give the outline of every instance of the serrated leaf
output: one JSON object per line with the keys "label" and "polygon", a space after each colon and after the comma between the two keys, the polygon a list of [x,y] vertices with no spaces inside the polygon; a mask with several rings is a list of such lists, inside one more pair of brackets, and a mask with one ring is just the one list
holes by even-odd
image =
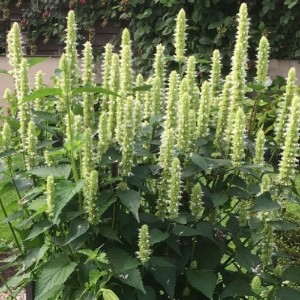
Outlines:
{"label": "serrated leaf", "polygon": [[249,198],[251,196],[249,192],[240,188],[236,187],[231,187],[227,192],[227,194],[234,197],[243,198]]}
{"label": "serrated leaf", "polygon": [[170,262],[168,258],[165,257],[151,256],[149,262],[153,267],[171,267],[176,268],[176,266],[174,264]]}
{"label": "serrated leaf", "polygon": [[228,198],[228,196],[227,195],[217,194],[219,193],[215,193],[213,194],[212,195],[212,201],[215,207],[220,206],[227,202]]}
{"label": "serrated leaf", "polygon": [[139,222],[138,209],[139,211],[141,197],[140,193],[136,191],[132,190],[120,191],[120,190],[115,194],[118,196],[120,200],[129,210],[135,217],[138,222]]}
{"label": "serrated leaf", "polygon": [[15,212],[16,213],[11,214],[2,221],[1,220],[0,224],[3,223],[8,223],[12,221],[14,221],[20,218],[24,215],[24,210],[19,210]]}
{"label": "serrated leaf", "polygon": [[120,281],[141,291],[145,294],[146,292],[144,288],[142,279],[140,273],[138,269],[130,269],[125,272],[116,276]]}
{"label": "serrated leaf", "polygon": [[26,257],[26,258],[23,262],[24,268],[25,270],[34,264],[37,265],[39,261],[43,258],[46,253],[48,249],[48,245],[44,245],[40,248],[36,248],[32,249]]}
{"label": "serrated leaf", "polygon": [[13,149],[7,149],[1,152],[0,153],[0,159],[2,158],[9,157],[16,153],[17,152]]}
{"label": "serrated leaf", "polygon": [[171,299],[174,299],[175,290],[176,278],[176,268],[162,267],[157,267],[153,272],[154,279],[164,288],[168,295]]}
{"label": "serrated leaf", "polygon": [[66,179],[69,177],[71,170],[71,166],[68,164],[63,164],[65,165],[51,166],[46,166],[34,168],[28,171],[28,173],[39,177],[45,178],[51,175],[55,178],[62,178]]}
{"label": "serrated leaf", "polygon": [[24,240],[31,240],[33,239],[47,230],[52,226],[52,224],[49,220],[45,219],[33,225],[33,227],[30,233],[26,239]]}
{"label": "serrated leaf", "polygon": [[84,180],[80,180],[76,185],[73,182],[65,180],[66,181],[61,181],[56,185],[55,190],[55,195],[54,212],[53,223],[56,224],[58,220],[59,214],[60,214],[62,210],[75,195],[82,190],[84,184]]}
{"label": "serrated leaf", "polygon": [[300,298],[300,292],[294,289],[293,289],[286,287],[281,287],[276,290],[276,295],[275,299],[278,300],[299,300]]}
{"label": "serrated leaf", "polygon": [[251,289],[250,285],[247,281],[240,279],[236,279],[227,284],[221,295],[221,299],[223,299],[229,297],[239,297],[252,296],[254,295]]}
{"label": "serrated leaf", "polygon": [[111,227],[107,226],[103,225],[105,226],[100,226],[99,229],[99,233],[105,237],[109,239],[114,240],[120,243],[122,243],[122,242],[119,238],[117,234]]}
{"label": "serrated leaf", "polygon": [[292,267],[288,267],[283,273],[282,276],[282,280],[288,280],[295,283],[300,283],[300,267],[298,266],[290,266]]}
{"label": "serrated leaf", "polygon": [[169,234],[165,232],[162,232],[161,230],[154,228],[155,229],[151,229],[149,232],[151,244],[153,245],[162,241],[166,240],[169,236]]}
{"label": "serrated leaf", "polygon": [[137,300],[156,300],[156,297],[155,292],[151,286],[145,286],[144,289],[145,287],[146,294],[143,293],[139,291],[137,291]]}
{"label": "serrated leaf", "polygon": [[82,86],[84,87],[80,87],[72,89],[72,95],[75,95],[85,93],[93,93],[102,94],[111,95],[119,97],[121,96],[117,94],[117,93],[109,89],[101,87],[102,86]]}
{"label": "serrated leaf", "polygon": [[41,98],[49,96],[60,96],[62,95],[62,91],[61,88],[41,88],[31,93],[31,94],[24,98],[23,102],[29,102],[34,100],[38,98]]}
{"label": "serrated leaf", "polygon": [[260,264],[261,266],[261,260],[256,255],[252,254],[250,250],[248,249],[237,253],[237,255],[235,257],[236,260],[240,266],[246,269],[250,272],[253,272]]}
{"label": "serrated leaf", "polygon": [[35,300],[46,300],[52,297],[53,291],[61,287],[64,283],[74,271],[77,265],[75,262],[71,262],[66,254],[61,253],[51,258],[47,263],[46,263],[38,277],[36,289],[36,296]]}
{"label": "serrated leaf", "polygon": [[249,209],[252,211],[266,212],[275,210],[280,209],[280,205],[275,201],[272,198],[269,192],[266,192],[256,198],[256,199],[253,206]]}
{"label": "serrated leaf", "polygon": [[141,91],[147,91],[151,90],[152,86],[153,85],[144,84],[144,85],[133,87],[132,91],[134,92]]}
{"label": "serrated leaf", "polygon": [[123,273],[131,269],[133,269],[137,267],[140,263],[139,262],[136,258],[131,257],[127,252],[122,249],[118,248],[112,248],[107,251],[107,256],[109,261],[114,267],[118,273]]}
{"label": "serrated leaf", "polygon": [[99,208],[99,215],[101,218],[101,216],[112,204],[116,202],[116,198],[111,191],[112,190],[105,190],[101,192],[99,199],[100,199]]}
{"label": "serrated leaf", "polygon": [[209,299],[213,299],[213,294],[216,286],[217,280],[217,276],[213,271],[207,270],[195,270],[187,269],[186,272],[187,279],[193,288],[194,288],[199,291],[203,294]]}
{"label": "serrated leaf", "polygon": [[197,231],[193,228],[187,226],[181,225],[176,225],[173,230],[173,233],[178,236],[193,236],[197,235]]}
{"label": "serrated leaf", "polygon": [[89,228],[89,223],[88,221],[81,218],[75,218],[77,219],[73,219],[70,223],[69,231],[66,237],[66,241],[65,241],[64,245],[66,245],[70,243],[85,233],[86,233]]}
{"label": "serrated leaf", "polygon": [[202,169],[202,170],[207,171],[208,168],[207,163],[203,156],[201,156],[196,154],[192,154],[191,159],[194,163]]}
{"label": "serrated leaf", "polygon": [[196,230],[197,234],[208,238],[209,239],[213,241],[215,241],[214,236],[213,229],[213,225],[209,222],[205,221],[201,221],[203,222],[198,223],[196,227]]}

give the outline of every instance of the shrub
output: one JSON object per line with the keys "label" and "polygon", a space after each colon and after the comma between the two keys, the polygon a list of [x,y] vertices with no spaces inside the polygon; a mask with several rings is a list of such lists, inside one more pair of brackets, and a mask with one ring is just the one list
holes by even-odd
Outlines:
{"label": "shrub", "polygon": [[[267,64],[269,48],[264,37],[259,48],[256,82],[247,85],[246,80],[249,21],[245,3],[240,8],[236,43],[230,72],[225,81],[220,78],[221,62],[219,52],[214,53],[210,80],[202,84],[200,92],[195,80],[195,58],[185,56],[185,13],[182,9],[177,16],[174,63],[178,64],[179,72],[165,69],[164,47],[158,44],[152,76],[144,80],[142,75],[133,73],[130,35],[128,29],[123,31],[120,54],[113,53],[111,45],[107,45],[103,65],[103,86],[95,86],[91,45],[88,41],[84,46],[83,59],[80,65],[76,48],[76,29],[74,12],[69,12],[65,53],[61,57],[53,88],[44,87],[41,72],[37,75],[35,88],[31,91],[28,84],[27,61],[22,56],[19,27],[15,23],[8,35],[9,60],[13,68],[12,75],[15,82],[15,94],[5,93],[10,105],[9,116],[3,118],[1,145],[1,200],[13,191],[18,192],[20,209],[5,219],[14,234],[18,255],[10,258],[10,262],[16,261],[20,263],[19,273],[2,287],[8,289],[21,288],[30,282],[36,283],[36,299],[154,299],[187,299],[260,298],[299,299],[299,292],[285,285],[288,281],[297,282],[299,267],[286,268],[277,263],[282,254],[275,249],[274,232],[298,228],[295,224],[283,221],[281,210],[290,199],[300,197],[294,186],[297,158],[300,105],[292,70],[289,77],[285,96],[280,98],[280,108],[275,124],[278,132],[279,125],[284,119],[284,134],[275,144],[273,134],[266,135],[261,123],[264,118],[264,107],[270,105],[268,97],[275,91],[268,87]],[[273,158],[279,158],[279,168]],[[272,158],[267,159],[268,150]]]}

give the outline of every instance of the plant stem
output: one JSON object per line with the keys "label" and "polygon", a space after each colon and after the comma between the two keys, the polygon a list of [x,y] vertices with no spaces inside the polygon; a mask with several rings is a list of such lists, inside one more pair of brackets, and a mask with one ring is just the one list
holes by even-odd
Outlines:
{"label": "plant stem", "polygon": [[[22,248],[18,240],[14,229],[10,221],[8,221],[8,224],[10,228],[12,234],[16,244],[19,249],[22,254],[23,252]],[[8,216],[8,215],[4,206],[1,197],[0,200],[0,205],[2,210],[5,217],[6,219]]]}
{"label": "plant stem", "polygon": [[13,299],[17,299],[17,298],[13,296],[13,292],[10,287],[9,287],[1,274],[0,275],[0,279],[6,287],[8,291],[9,291],[12,298]]}

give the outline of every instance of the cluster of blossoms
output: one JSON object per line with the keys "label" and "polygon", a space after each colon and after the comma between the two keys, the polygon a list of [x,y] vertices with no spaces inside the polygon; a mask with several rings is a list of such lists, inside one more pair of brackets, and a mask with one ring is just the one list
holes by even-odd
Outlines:
{"label": "cluster of blossoms", "polygon": [[[166,66],[165,49],[163,45],[157,45],[154,63],[154,74],[145,80],[140,73],[135,78],[132,65],[131,41],[130,32],[126,28],[122,34],[121,51],[114,54],[112,44],[106,44],[103,65],[103,87],[108,92],[98,97],[87,89],[83,92],[81,98],[75,95],[76,88],[81,84],[88,88],[96,87],[91,43],[87,42],[84,47],[81,67],[82,71],[81,79],[79,73],[79,61],[76,45],[76,27],[74,11],[69,12],[65,52],[60,59],[59,66],[61,73],[56,79],[55,86],[62,91],[56,102],[51,105],[39,98],[31,105],[24,100],[29,93],[28,72],[28,63],[22,56],[19,27],[14,25],[8,36],[9,61],[13,68],[12,74],[15,82],[16,96],[18,108],[17,115],[20,125],[19,131],[21,143],[20,151],[24,154],[26,170],[33,169],[43,158],[46,164],[51,165],[55,163],[51,157],[51,148],[46,148],[43,156],[38,157],[38,132],[33,116],[36,111],[43,110],[54,113],[57,108],[64,117],[62,122],[64,147],[71,165],[74,181],[84,180],[81,209],[91,224],[99,223],[99,188],[101,181],[100,174],[104,169],[101,163],[112,146],[120,152],[121,157],[117,164],[117,175],[121,177],[126,188],[127,180],[132,175],[134,165],[148,159],[135,156],[137,145],[148,151],[158,166],[160,177],[156,179],[154,188],[157,195],[155,213],[161,219],[175,220],[179,215],[184,193],[188,194],[188,207],[193,218],[197,221],[202,219],[205,211],[203,187],[206,183],[196,178],[189,190],[183,180],[183,164],[198,150],[197,142],[203,140],[212,141],[220,156],[230,159],[234,171],[239,170],[245,161],[247,117],[244,106],[246,89],[246,78],[249,23],[246,4],[242,4],[238,16],[238,29],[230,73],[223,82],[221,78],[221,57],[218,49],[213,52],[210,78],[199,87],[196,80],[197,59],[193,56],[185,57],[186,29],[186,14],[182,9],[176,19],[175,42],[175,61],[180,65],[179,72],[173,70],[167,75]],[[277,181],[281,185],[289,185],[294,177],[298,151],[300,104],[300,99],[296,94],[295,71],[293,67],[289,72],[285,94],[280,104],[279,114],[275,123],[275,143],[283,148]],[[267,39],[263,36],[258,47],[256,81],[263,86],[267,80],[269,47]],[[147,263],[151,254],[149,234],[147,225],[142,225],[139,234],[139,250],[136,254],[143,264]],[[260,166],[265,166],[265,137],[263,129],[258,129],[256,136],[253,163]],[[46,186],[47,211],[51,219],[55,206],[55,178],[49,175]],[[1,151],[11,148],[12,131],[8,123],[4,123],[2,130]],[[263,231],[263,246],[272,245],[273,237],[272,227],[266,222]],[[264,173],[260,193],[269,192],[273,179]],[[40,71],[36,77],[35,89],[44,88],[43,75]],[[262,260],[266,266],[273,252],[265,249],[262,253]],[[240,219],[247,221],[247,206],[240,206]],[[153,138],[159,138],[158,147],[153,151]],[[150,85],[149,90],[141,88],[145,83]],[[6,164],[9,169],[11,161],[7,160]],[[78,112],[82,107],[82,116]],[[149,146],[147,140],[152,139]],[[52,138],[50,133],[46,138]]]}

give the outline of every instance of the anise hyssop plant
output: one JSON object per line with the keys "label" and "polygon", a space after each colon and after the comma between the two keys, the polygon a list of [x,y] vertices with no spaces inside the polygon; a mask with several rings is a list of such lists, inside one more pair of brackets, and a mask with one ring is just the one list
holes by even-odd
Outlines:
{"label": "anise hyssop plant", "polygon": [[[195,75],[199,64],[194,56],[187,57],[185,51],[189,29],[184,10],[180,11],[176,20],[174,57],[164,57],[164,45],[157,45],[152,72],[145,78],[132,67],[131,37],[127,29],[123,30],[120,51],[115,53],[112,44],[106,44],[102,72],[102,86],[96,85],[91,42],[85,43],[81,59],[77,53],[75,13],[70,10],[68,18],[65,53],[61,56],[53,87],[45,87],[42,72],[37,73],[34,87],[30,88],[28,76],[28,61],[22,55],[19,25],[14,24],[8,35],[8,56],[15,85],[15,92],[6,91],[5,97],[9,105],[8,114],[2,115],[0,193],[1,207],[5,212],[5,205],[12,194],[18,197],[19,210],[4,219],[12,231],[15,248],[9,262],[19,265],[17,274],[1,288],[10,290],[13,297],[31,281],[35,286],[35,300],[58,299],[152,300],[163,299],[300,299],[300,294],[290,283],[298,283],[299,266],[288,267],[280,263],[280,257],[285,256],[275,246],[276,232],[298,228],[297,224],[287,223],[281,216],[287,201],[300,201],[294,182],[298,172],[300,100],[295,82],[295,69],[290,70],[284,95],[275,95],[279,101],[269,105],[278,107],[277,116],[266,127],[261,121],[269,91],[268,66],[269,44],[264,36],[258,46],[256,78],[247,78],[249,22],[246,4],[241,4],[238,16],[238,25],[230,72],[223,79],[221,54],[216,49],[213,54],[209,79],[200,86]],[[176,69],[167,69],[167,64],[171,59]]]}

